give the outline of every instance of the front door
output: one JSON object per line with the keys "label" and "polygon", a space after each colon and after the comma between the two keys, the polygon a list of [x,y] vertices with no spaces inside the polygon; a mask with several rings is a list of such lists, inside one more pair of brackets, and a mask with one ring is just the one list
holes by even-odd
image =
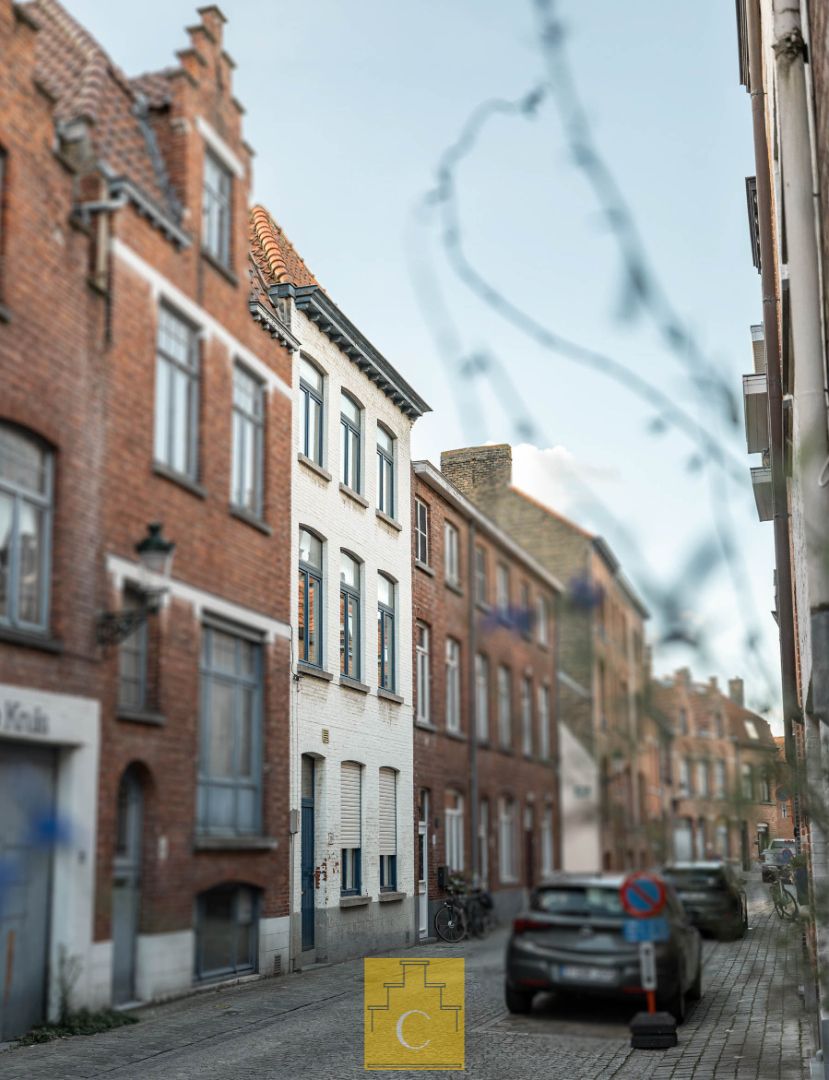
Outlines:
{"label": "front door", "polygon": [[3,880],[2,901],[0,905],[0,1042],[20,1035],[44,1020],[48,961],[51,861],[51,839],[54,835],[54,789],[55,757],[53,751],[21,744],[0,742],[0,874]]}
{"label": "front door", "polygon": [[428,911],[429,907],[428,884],[428,824],[427,820],[421,820],[418,825],[418,933],[420,938],[428,937]]}
{"label": "front door", "polygon": [[135,1000],[135,961],[140,903],[140,886],[143,803],[140,780],[131,767],[124,773],[119,786],[117,802],[116,848],[113,866],[112,897],[113,981],[113,1004],[122,1004]]}
{"label": "front door", "polygon": [[314,797],[303,796],[301,815],[301,920],[302,950],[306,951],[314,948],[315,944],[314,922],[315,918],[315,906],[314,887],[315,883],[314,842]]}

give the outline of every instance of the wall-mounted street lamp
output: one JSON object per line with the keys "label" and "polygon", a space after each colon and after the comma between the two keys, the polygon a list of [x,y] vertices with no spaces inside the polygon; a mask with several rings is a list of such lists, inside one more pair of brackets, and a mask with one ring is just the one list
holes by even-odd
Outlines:
{"label": "wall-mounted street lamp", "polygon": [[166,539],[163,535],[161,522],[147,525],[147,535],[135,545],[142,570],[148,581],[153,577],[162,579],[162,587],[145,585],[141,591],[142,603],[137,607],[116,612],[104,612],[98,617],[97,638],[100,645],[114,645],[123,641],[159,609],[161,596],[167,591],[171,574],[175,543]]}

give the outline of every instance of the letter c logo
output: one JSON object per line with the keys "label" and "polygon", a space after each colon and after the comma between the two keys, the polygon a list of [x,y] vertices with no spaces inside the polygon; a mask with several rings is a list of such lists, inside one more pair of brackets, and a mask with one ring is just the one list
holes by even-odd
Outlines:
{"label": "letter c logo", "polygon": [[424,1017],[429,1021],[431,1016],[420,1010],[411,1010],[402,1014],[399,1018],[396,1027],[397,1038],[400,1044],[405,1048],[411,1050],[419,1050],[428,1046],[431,1040],[428,1039],[420,1045],[411,1045],[404,1039],[403,1026],[407,1018],[413,1015],[419,1015]]}

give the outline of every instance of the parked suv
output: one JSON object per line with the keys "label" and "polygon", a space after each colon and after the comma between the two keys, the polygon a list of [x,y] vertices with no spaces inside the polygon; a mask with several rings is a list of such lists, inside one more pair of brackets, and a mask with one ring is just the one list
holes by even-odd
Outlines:
{"label": "parked suv", "polygon": [[784,855],[784,852],[790,852],[793,858],[796,854],[796,844],[794,839],[775,838],[761,854],[761,877],[763,882],[770,882],[774,876],[774,869],[783,865],[790,860],[789,856]]}
{"label": "parked suv", "polygon": [[[529,909],[514,920],[506,958],[506,1005],[511,1013],[529,1013],[535,994],[545,991],[619,998],[633,1003],[641,987],[638,945],[627,941],[622,930],[626,919],[618,893],[624,878],[620,875],[559,875],[532,892]],[[672,1013],[679,1024],[685,1019],[686,999],[695,1000],[701,996],[701,939],[669,884],[664,917],[668,924],[669,940],[656,944],[657,996],[659,1007]]]}
{"label": "parked suv", "polygon": [[711,860],[694,862],[678,862],[664,867],[662,873],[665,879],[673,885],[690,920],[702,931],[724,938],[740,938],[744,936],[748,925],[746,896],[741,879],[728,863]]}

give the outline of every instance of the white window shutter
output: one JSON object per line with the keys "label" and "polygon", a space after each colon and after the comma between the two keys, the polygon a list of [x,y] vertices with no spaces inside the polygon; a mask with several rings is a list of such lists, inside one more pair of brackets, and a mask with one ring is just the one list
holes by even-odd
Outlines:
{"label": "white window shutter", "polygon": [[394,770],[382,767],[379,771],[379,855],[396,855],[396,774]]}
{"label": "white window shutter", "polygon": [[361,766],[353,762],[342,762],[341,767],[341,828],[340,847],[345,848],[361,848]]}

